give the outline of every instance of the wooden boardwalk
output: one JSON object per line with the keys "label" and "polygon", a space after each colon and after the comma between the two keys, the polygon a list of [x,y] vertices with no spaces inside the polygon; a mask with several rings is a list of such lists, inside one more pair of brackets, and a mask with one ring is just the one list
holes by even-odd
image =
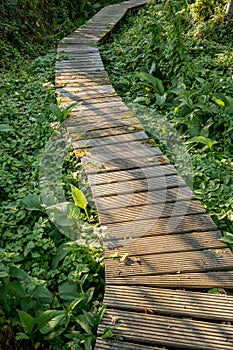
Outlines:
{"label": "wooden boardwalk", "polygon": [[[218,288],[229,289],[233,288],[233,255],[224,243],[218,239],[222,236],[199,202],[193,198],[193,194],[163,153],[150,141],[141,124],[124,104],[111,85],[104,67],[96,44],[109,34],[126,13],[145,4],[145,0],[131,0],[115,5],[107,6],[71,35],[62,40],[58,48],[59,59],[56,65],[56,85],[58,97],[64,105],[77,101],[82,102],[73,111],[66,124],[78,157],[82,159],[98,210],[100,223],[107,226],[107,236],[104,241],[106,276],[106,288],[104,301],[108,308],[99,327],[95,349],[110,350],[189,349],[228,349],[233,350],[233,297],[224,294],[207,294],[209,288]],[[114,334],[123,339],[105,340],[101,338],[107,327],[112,327]],[[114,253],[116,258],[109,258]]]}

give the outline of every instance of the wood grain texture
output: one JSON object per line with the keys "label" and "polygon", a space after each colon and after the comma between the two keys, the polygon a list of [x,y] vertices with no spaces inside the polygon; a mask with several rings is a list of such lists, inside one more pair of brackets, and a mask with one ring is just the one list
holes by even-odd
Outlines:
{"label": "wood grain texture", "polygon": [[219,324],[186,319],[182,318],[169,317],[154,315],[139,314],[134,312],[127,312],[119,310],[107,310],[107,311],[99,328],[99,334],[103,333],[105,327],[111,326],[114,319],[117,320],[118,327],[114,330],[115,335],[124,336],[124,340],[134,342],[142,343],[153,346],[174,346],[179,349],[220,350],[232,350],[233,344],[233,329],[232,325]]}
{"label": "wood grain texture", "polygon": [[138,276],[133,276],[119,277],[117,278],[109,276],[109,277],[106,281],[107,286],[110,285],[115,285],[119,288],[125,285],[148,286],[155,288],[159,287],[164,288],[177,289],[175,288],[199,289],[221,288],[232,289],[233,287],[233,271],[226,270],[224,271],[214,271],[204,272],[168,274],[168,273],[162,275]]}
{"label": "wood grain texture", "polygon": [[108,286],[105,294],[104,301],[108,306],[109,308],[123,310],[163,315],[169,315],[199,319],[233,322],[233,297],[222,294],[215,294],[175,290],[171,290],[158,288],[131,286]]}

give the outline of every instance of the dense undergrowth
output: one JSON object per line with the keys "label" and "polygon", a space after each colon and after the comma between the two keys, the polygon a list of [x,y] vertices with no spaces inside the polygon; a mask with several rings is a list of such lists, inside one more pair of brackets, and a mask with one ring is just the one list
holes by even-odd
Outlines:
{"label": "dense undergrowth", "polygon": [[[152,1],[134,17],[129,17],[125,23],[100,49],[113,85],[126,103],[134,103],[140,111],[139,105],[149,108],[150,112],[142,120],[145,124],[145,128],[156,137],[156,128],[159,121],[169,121],[170,126],[178,131],[183,143],[187,149],[193,173],[193,187],[196,197],[200,200],[223,234],[223,239],[232,246],[233,240],[233,203],[232,194],[233,184],[232,180],[233,100],[233,22],[225,20],[224,15],[226,2],[222,1],[215,2],[199,0],[190,4],[182,0]],[[161,145],[165,152],[167,148]],[[171,149],[167,149],[171,156]]]}
{"label": "dense undergrowth", "polygon": [[[41,162],[45,147],[51,135],[59,135],[57,116],[52,111],[56,102],[54,83],[54,76],[56,56],[56,45],[59,39],[81,23],[107,2],[78,1],[38,1],[16,0],[1,2],[0,7],[0,69],[0,162],[1,166],[0,197],[0,219],[1,225],[0,260],[0,349],[8,350],[51,349],[92,349],[95,340],[98,323],[104,310],[101,304],[104,288],[104,275],[102,249],[95,210],[86,203],[86,199],[76,187],[87,188],[79,163],[74,155],[72,148],[68,148],[59,185],[65,190],[66,202],[56,208],[55,214],[60,227],[51,221],[40,198],[39,178],[41,170]],[[85,240],[71,239],[62,233],[62,228],[71,228],[79,239],[81,231],[90,237],[89,244],[85,244]],[[84,191],[88,200],[88,191]]]}

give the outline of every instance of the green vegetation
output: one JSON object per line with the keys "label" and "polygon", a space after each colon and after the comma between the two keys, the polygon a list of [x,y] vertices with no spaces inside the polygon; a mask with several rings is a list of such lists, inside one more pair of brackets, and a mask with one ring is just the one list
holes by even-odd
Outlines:
{"label": "green vegetation", "polygon": [[[56,106],[54,82],[54,70],[56,58],[56,45],[59,39],[85,20],[107,2],[78,1],[38,1],[16,0],[0,2],[0,51],[1,55],[0,64],[0,162],[1,166],[0,217],[1,225],[0,260],[0,348],[5,350],[56,349],[92,349],[95,340],[97,327],[104,310],[102,303],[104,284],[103,253],[101,246],[101,231],[98,225],[96,210],[91,206],[90,193],[79,162],[76,158],[71,147],[67,144],[63,158],[50,158],[52,162],[59,163],[53,170],[53,175],[62,166],[61,178],[56,179],[55,185],[64,190],[65,202],[59,203],[54,196],[52,203],[42,201],[39,185],[46,145],[50,145],[49,140],[61,137],[63,132],[59,128],[59,123],[66,119],[73,105],[63,110]],[[51,143],[51,153],[55,154],[56,143]],[[73,237],[66,233],[68,229],[72,231]]]}
{"label": "green vegetation", "polygon": [[168,120],[171,126],[177,130],[188,150],[193,170],[193,186],[196,197],[200,199],[206,209],[223,233],[223,240],[232,245],[233,241],[233,203],[232,194],[233,184],[232,179],[233,99],[233,47],[232,43],[233,31],[232,21],[225,21],[226,1],[198,0],[190,4],[182,0],[172,1],[168,0],[159,2],[151,0],[145,9],[141,10],[136,16],[128,18],[124,25],[101,47],[101,52],[113,85],[126,103],[132,103],[150,108],[150,112],[146,118],[142,118],[146,128],[151,133],[159,120]]}

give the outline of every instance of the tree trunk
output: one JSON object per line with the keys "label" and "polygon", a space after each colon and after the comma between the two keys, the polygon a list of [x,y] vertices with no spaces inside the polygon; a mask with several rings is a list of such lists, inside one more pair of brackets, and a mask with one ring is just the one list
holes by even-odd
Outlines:
{"label": "tree trunk", "polygon": [[227,6],[226,13],[226,15],[227,19],[231,19],[233,15],[233,0],[230,0]]}

